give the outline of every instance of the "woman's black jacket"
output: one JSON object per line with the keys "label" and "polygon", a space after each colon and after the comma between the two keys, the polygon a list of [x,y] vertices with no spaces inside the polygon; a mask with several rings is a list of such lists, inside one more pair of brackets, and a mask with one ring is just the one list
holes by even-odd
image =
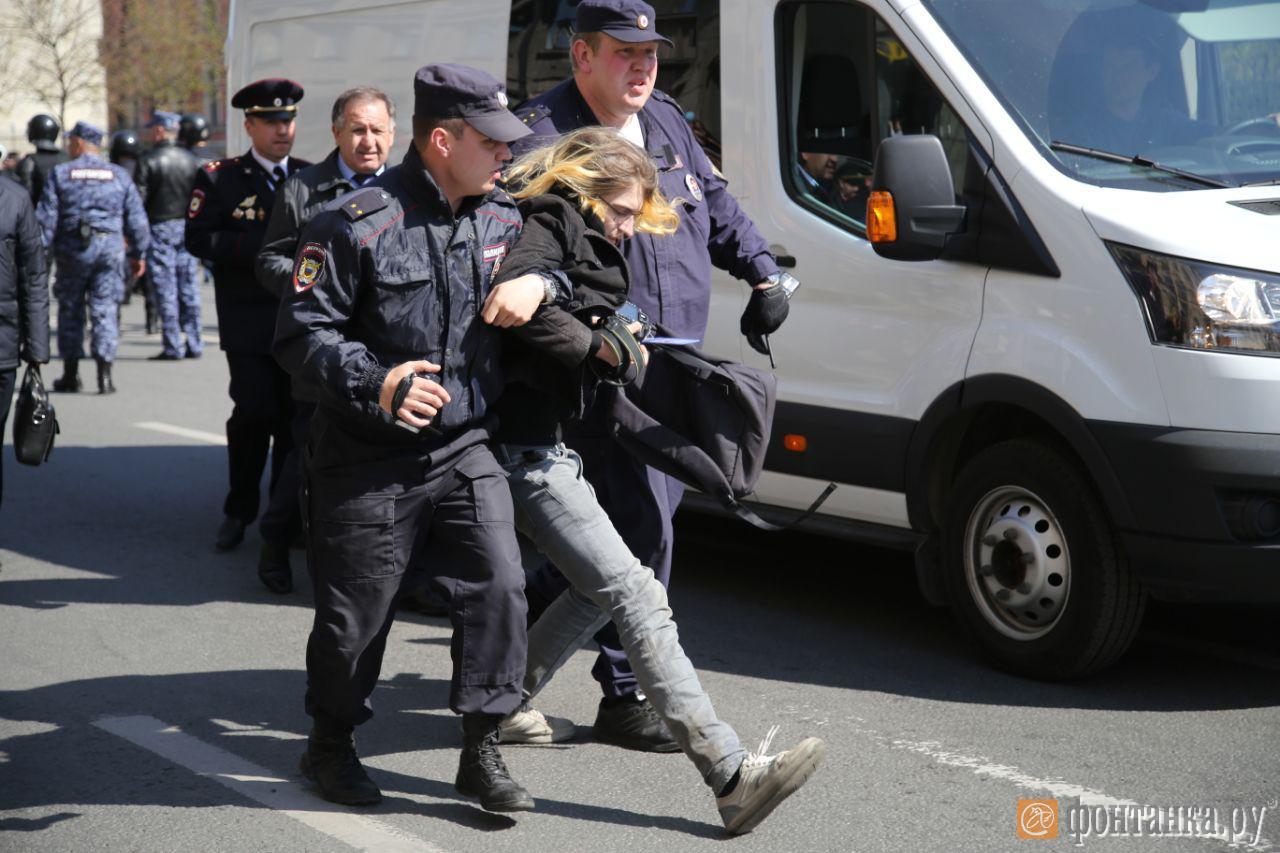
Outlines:
{"label": "woman's black jacket", "polygon": [[581,416],[595,382],[584,364],[592,355],[593,331],[574,313],[589,307],[618,308],[625,302],[629,287],[629,271],[620,250],[603,236],[603,226],[593,214],[582,212],[576,202],[557,194],[544,194],[519,201],[524,224],[520,239],[502,263],[495,284],[527,274],[562,269],[574,290],[567,300],[542,306],[526,325],[509,329],[504,350],[504,373],[509,381],[499,405],[499,428],[495,438],[502,443],[541,445],[558,443],[561,423]]}

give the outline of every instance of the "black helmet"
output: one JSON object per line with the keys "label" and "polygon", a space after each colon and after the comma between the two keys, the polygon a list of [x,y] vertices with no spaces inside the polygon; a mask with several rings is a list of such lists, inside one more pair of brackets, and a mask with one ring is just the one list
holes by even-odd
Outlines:
{"label": "black helmet", "polygon": [[137,158],[141,152],[141,146],[137,135],[134,130],[123,129],[112,133],[109,151],[109,156],[112,163],[118,163],[122,157],[130,157]]}
{"label": "black helmet", "polygon": [[37,114],[29,120],[27,128],[27,137],[30,142],[35,143],[41,141],[56,142],[60,129],[58,121],[52,116],[45,114]]}
{"label": "black helmet", "polygon": [[203,115],[191,113],[181,115],[178,133],[178,140],[185,148],[194,148],[198,143],[208,140],[210,133],[208,123]]}

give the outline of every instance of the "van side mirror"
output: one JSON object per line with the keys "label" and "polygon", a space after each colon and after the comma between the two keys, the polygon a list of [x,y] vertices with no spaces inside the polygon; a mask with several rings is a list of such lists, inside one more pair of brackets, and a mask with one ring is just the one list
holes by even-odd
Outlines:
{"label": "van side mirror", "polygon": [[966,207],[957,204],[949,166],[939,138],[932,135],[905,135],[887,138],[880,144],[875,158],[871,198],[867,212],[868,235],[877,254],[895,260],[917,261],[938,259],[949,236],[963,229]]}

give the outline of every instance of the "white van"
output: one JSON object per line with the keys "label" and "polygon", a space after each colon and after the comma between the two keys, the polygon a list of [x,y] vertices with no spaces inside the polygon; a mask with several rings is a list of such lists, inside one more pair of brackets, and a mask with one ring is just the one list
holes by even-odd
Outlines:
{"label": "white van", "polygon": [[[829,479],[841,484],[812,524],[870,541],[916,549],[920,585],[929,599],[947,602],[997,665],[1039,678],[1088,674],[1117,659],[1135,635],[1147,594],[1257,602],[1280,599],[1280,185],[1280,0],[657,0],[657,26],[676,46],[662,55],[659,86],[676,97],[736,196],[803,285],[773,346],[781,386],[772,453],[757,495],[773,511],[802,508]],[[329,147],[327,109],[339,89],[358,83],[382,84],[408,109],[412,71],[425,61],[463,61],[507,78],[514,102],[564,79],[573,9],[567,0],[428,0],[389,4],[235,0],[228,46],[229,91],[262,75],[292,75],[306,86],[299,151],[319,158]],[[724,276],[715,282],[708,350],[762,364],[736,331],[746,288]],[[878,190],[875,227],[897,226],[896,240],[871,243],[864,222],[869,191]]]}

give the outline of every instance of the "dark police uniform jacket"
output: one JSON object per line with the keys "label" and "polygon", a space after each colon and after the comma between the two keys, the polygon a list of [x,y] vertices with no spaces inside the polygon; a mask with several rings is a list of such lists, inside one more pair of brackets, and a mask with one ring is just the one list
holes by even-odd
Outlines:
{"label": "dark police uniform jacket", "polygon": [[38,204],[43,192],[43,187],[48,175],[56,166],[69,160],[69,154],[47,142],[37,143],[37,151],[24,157],[14,169],[14,178],[25,187],[34,205]]}
{"label": "dark police uniform jacket", "polygon": [[134,174],[147,214],[148,220],[153,226],[159,223],[183,218],[187,215],[193,187],[200,164],[190,152],[167,141],[158,143],[138,159]]}
{"label": "dark police uniform jacket", "polygon": [[[241,156],[208,163],[197,173],[188,208],[185,241],[188,253],[214,263],[215,296],[217,308],[221,349],[229,352],[270,354],[279,300],[257,284],[254,265],[275,199],[267,173],[249,152]],[[309,162],[289,157],[288,175],[309,166]]]}
{"label": "dark police uniform jacket", "polygon": [[[709,316],[711,263],[752,285],[779,270],[766,242],[727,189],[725,178],[718,175],[693,135],[677,102],[657,89],[638,115],[645,137],[645,146],[659,169],[660,189],[669,200],[679,199],[680,224],[677,233],[667,236],[637,234],[622,245],[632,280],[629,298],[676,336],[704,339]],[[571,78],[531,100],[515,112],[535,134],[512,145],[517,155],[545,144],[567,131],[599,123]]]}
{"label": "dark police uniform jacket", "polygon": [[339,153],[337,148],[323,160],[291,176],[277,193],[275,207],[271,214],[256,263],[256,270],[259,283],[281,300],[292,291],[292,279],[295,257],[301,230],[329,203],[354,189],[354,185],[342,175],[337,162]]}
{"label": "dark police uniform jacket", "polygon": [[[493,275],[520,232],[520,215],[513,201],[501,190],[465,200],[455,217],[444,195],[426,170],[416,149],[411,146],[401,166],[389,170],[362,190],[344,196],[314,218],[301,237],[289,295],[282,301],[274,348],[275,358],[291,375],[319,391],[319,417],[337,420],[346,432],[392,453],[405,449],[425,450],[483,440],[490,408],[502,391],[500,330],[481,321],[479,311],[490,290]],[[421,358],[443,367],[434,378],[451,396],[428,429],[416,435],[400,427],[377,405],[382,386],[390,367]]]}

